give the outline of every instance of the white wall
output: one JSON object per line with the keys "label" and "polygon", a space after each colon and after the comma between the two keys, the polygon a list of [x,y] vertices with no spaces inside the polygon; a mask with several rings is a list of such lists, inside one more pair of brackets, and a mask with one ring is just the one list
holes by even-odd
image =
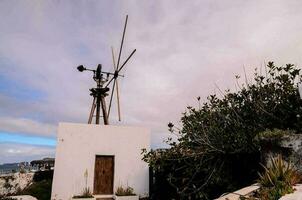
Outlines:
{"label": "white wall", "polygon": [[54,176],[52,190],[52,199],[57,199],[68,200],[74,195],[81,193],[85,185],[84,171],[88,169],[88,186],[93,191],[95,155],[115,155],[114,182],[114,192],[119,185],[134,187],[135,193],[142,195],[148,194],[149,190],[149,170],[147,164],[142,160],[141,149],[145,148],[149,151],[150,147],[150,132],[147,128],[118,126],[86,124],[60,123],[58,129],[56,153]]}

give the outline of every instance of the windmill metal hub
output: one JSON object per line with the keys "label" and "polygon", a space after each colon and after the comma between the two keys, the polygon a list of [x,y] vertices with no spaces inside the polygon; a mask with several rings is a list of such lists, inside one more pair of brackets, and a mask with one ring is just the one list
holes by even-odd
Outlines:
{"label": "windmill metal hub", "polygon": [[90,95],[96,98],[99,97],[104,97],[108,96],[108,92],[111,90],[107,87],[105,88],[91,88],[90,91],[91,91]]}

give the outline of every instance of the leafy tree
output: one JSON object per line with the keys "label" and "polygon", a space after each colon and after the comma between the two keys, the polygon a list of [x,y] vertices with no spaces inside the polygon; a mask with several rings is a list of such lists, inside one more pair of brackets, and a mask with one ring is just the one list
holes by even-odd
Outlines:
{"label": "leafy tree", "polygon": [[[161,188],[155,188],[154,199],[213,199],[224,192],[231,191],[251,183],[257,178],[257,173],[260,169],[261,149],[255,137],[258,133],[268,130],[276,129],[285,130],[289,129],[297,133],[302,131],[302,101],[299,96],[298,85],[302,80],[299,68],[291,64],[285,66],[277,67],[270,61],[267,66],[265,76],[255,71],[253,82],[238,86],[240,91],[235,92],[225,91],[221,99],[215,94],[209,96],[207,101],[199,108],[188,107],[181,119],[182,127],[177,129],[172,123],[168,124],[170,131],[179,135],[177,142],[173,142],[171,138],[167,141],[170,146],[167,150],[145,152],[144,159],[154,170],[157,183]],[[169,196],[165,191],[169,190]]]}

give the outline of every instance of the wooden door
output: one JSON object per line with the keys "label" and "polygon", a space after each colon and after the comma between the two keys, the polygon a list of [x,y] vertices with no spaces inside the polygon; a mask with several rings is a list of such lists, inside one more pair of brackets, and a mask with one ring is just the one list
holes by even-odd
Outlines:
{"label": "wooden door", "polygon": [[95,163],[94,183],[94,194],[113,194],[113,187],[114,167],[114,157],[112,156],[96,156]]}

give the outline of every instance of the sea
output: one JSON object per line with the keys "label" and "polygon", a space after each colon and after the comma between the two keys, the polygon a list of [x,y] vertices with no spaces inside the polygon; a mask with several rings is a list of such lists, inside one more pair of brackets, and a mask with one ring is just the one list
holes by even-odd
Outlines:
{"label": "sea", "polygon": [[21,167],[20,168],[21,164],[23,169],[27,169],[29,166],[26,162],[25,166],[24,163],[7,163],[3,164],[0,164],[0,174],[7,174],[16,172],[20,171]]}

